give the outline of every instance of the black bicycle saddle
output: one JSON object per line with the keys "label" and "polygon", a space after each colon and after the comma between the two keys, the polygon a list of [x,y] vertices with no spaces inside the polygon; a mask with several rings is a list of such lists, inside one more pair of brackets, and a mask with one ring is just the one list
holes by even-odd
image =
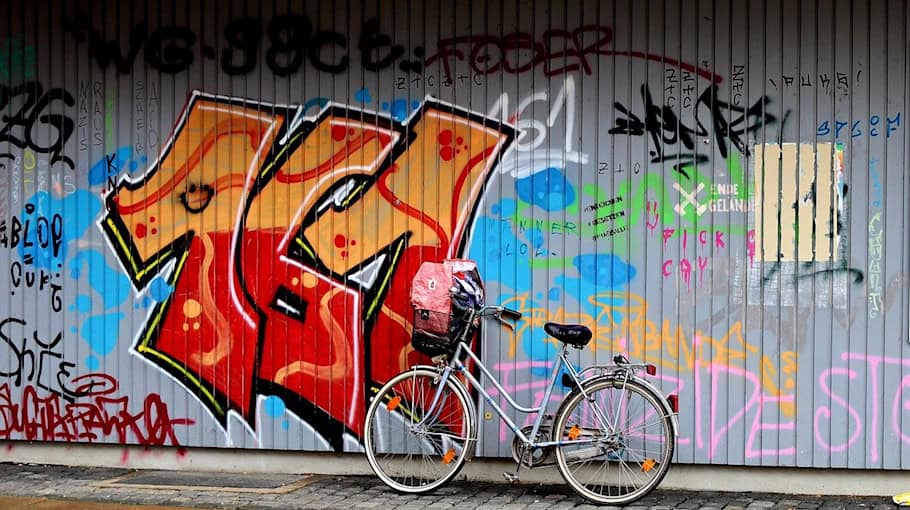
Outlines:
{"label": "black bicycle saddle", "polygon": [[544,325],[545,331],[551,336],[562,342],[576,347],[581,348],[588,344],[592,337],[592,333],[590,329],[581,325],[565,325],[549,322]]}

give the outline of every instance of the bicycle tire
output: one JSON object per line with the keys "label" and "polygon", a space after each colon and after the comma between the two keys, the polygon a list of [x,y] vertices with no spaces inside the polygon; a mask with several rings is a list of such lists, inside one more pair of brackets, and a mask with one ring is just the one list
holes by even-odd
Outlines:
{"label": "bicycle tire", "polygon": [[[556,461],[561,474],[573,490],[585,499],[598,504],[626,505],[647,495],[660,483],[669,470],[675,446],[675,435],[671,416],[666,412],[661,397],[647,387],[632,380],[624,381],[607,377],[602,377],[583,384],[584,393],[579,389],[573,390],[561,404],[555,417],[552,438],[561,443],[556,448]],[[624,475],[629,482],[641,481],[636,470],[645,474],[647,481],[628,490],[623,481]],[[584,482],[580,478],[584,475],[597,475],[604,474],[603,483]],[[610,397],[624,388],[628,391],[624,411],[622,402]],[[642,409],[639,414],[630,402],[633,396],[640,398]],[[601,417],[618,426],[603,425],[596,409],[601,410]],[[584,403],[592,406],[588,412],[577,412]],[[610,466],[614,462],[618,468],[611,474]],[[582,464],[587,459],[597,467]],[[610,491],[615,485],[616,495]],[[613,428],[611,433],[603,428]],[[592,417],[596,423],[590,424]],[[621,428],[623,420],[626,426]]]}
{"label": "bicycle tire", "polygon": [[[453,375],[447,379],[437,417],[449,422],[436,429],[431,425],[426,432],[413,430],[413,426],[423,418],[423,409],[431,404],[440,373],[429,367],[415,367],[394,377],[379,390],[373,398],[367,411],[364,429],[364,446],[371,469],[386,485],[400,493],[411,494],[429,493],[456,477],[466,461],[472,454],[476,439],[476,419],[467,390]],[[422,456],[417,466],[405,466],[417,453]],[[440,476],[433,478],[427,476],[435,473]]]}

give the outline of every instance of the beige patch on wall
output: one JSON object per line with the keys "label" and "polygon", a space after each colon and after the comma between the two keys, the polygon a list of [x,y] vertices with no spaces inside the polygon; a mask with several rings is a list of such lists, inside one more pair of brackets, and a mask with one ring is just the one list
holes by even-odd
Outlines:
{"label": "beige patch on wall", "polygon": [[756,251],[760,260],[776,262],[813,261],[817,262],[832,261],[837,258],[839,237],[838,220],[840,205],[838,191],[842,173],[843,151],[841,147],[832,143],[811,144],[807,143],[768,143],[754,145],[755,210],[754,215]]}

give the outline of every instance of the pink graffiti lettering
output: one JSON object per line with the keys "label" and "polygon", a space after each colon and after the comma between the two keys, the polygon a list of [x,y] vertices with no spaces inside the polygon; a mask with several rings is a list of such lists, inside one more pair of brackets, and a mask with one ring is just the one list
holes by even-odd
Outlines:
{"label": "pink graffiti lettering", "polygon": [[724,236],[723,232],[715,232],[715,245],[719,248],[724,248],[726,245],[723,236]]}
{"label": "pink graffiti lettering", "polygon": [[[697,255],[694,260],[685,256],[678,259],[666,259],[662,265],[662,273],[665,278],[671,277],[674,272],[673,265],[677,266],[680,275],[686,283],[687,287],[691,287],[692,272],[697,268],[698,272],[698,287],[704,286],[704,275],[710,261],[709,250],[719,250],[727,248],[723,232],[713,231],[713,241],[709,230],[700,230],[695,235],[697,240],[696,249],[701,250],[705,255]],[[668,243],[677,233],[676,228],[664,228],[662,234],[665,248]],[[682,234],[682,250],[685,251],[688,245],[688,232],[684,230]]]}
{"label": "pink graffiti lettering", "polygon": [[682,274],[683,278],[687,285],[688,288],[690,282],[692,267],[687,258],[681,259],[679,265],[681,275]]}
{"label": "pink graffiti lettering", "polygon": [[910,385],[910,375],[903,377],[899,386],[893,398],[891,410],[891,424],[893,429],[900,437],[903,442],[910,444],[910,435],[904,434],[900,427],[902,410],[910,411],[910,400],[903,400],[903,389]]}
{"label": "pink graffiti lettering", "polygon": [[747,251],[750,262],[750,264],[754,262],[755,254],[755,231],[751,229],[747,233]]}
{"label": "pink graffiti lettering", "polygon": [[[707,249],[712,243],[710,242],[708,230],[697,231],[698,247],[702,249]],[[714,247],[722,249],[726,247],[723,236],[723,232],[714,231]],[[663,228],[663,239],[665,246],[670,239],[676,234],[676,228]],[[682,246],[684,250],[688,244],[688,232],[684,230],[682,233],[683,237]]]}
{"label": "pink graffiti lettering", "polygon": [[[648,201],[646,204],[646,224],[652,235],[658,224],[660,216],[657,202],[653,202]],[[653,221],[651,220],[653,215]]]}
{"label": "pink graffiti lettering", "polygon": [[765,430],[776,431],[791,431],[795,430],[795,421],[790,421],[783,423],[764,423],[761,421],[763,408],[765,404],[774,404],[778,406],[782,403],[787,403],[792,405],[795,401],[795,395],[770,396],[762,394],[760,398],[760,404],[753,418],[745,448],[745,454],[747,458],[760,458],[772,456],[790,456],[795,455],[796,451],[795,447],[776,449],[754,449],[755,442],[760,440],[761,432]]}
{"label": "pink graffiti lettering", "polygon": [[706,257],[698,256],[697,261],[699,272],[700,286],[704,284],[703,278],[704,274],[704,271],[708,264],[708,260]]}
{"label": "pink graffiti lettering", "polygon": [[[771,456],[791,456],[795,454],[795,447],[772,449],[756,449],[754,446],[763,431],[793,430],[796,424],[792,421],[781,423],[766,423],[762,421],[762,412],[766,404],[774,404],[793,401],[793,395],[770,396],[762,394],[760,380],[758,376],[742,368],[715,363],[709,363],[703,367],[699,366],[695,371],[695,426],[696,446],[700,449],[706,447],[703,402],[705,393],[702,387],[702,370],[710,379],[710,400],[709,404],[707,440],[708,458],[713,458],[717,450],[731,430],[738,426],[744,426],[747,414],[755,412],[748,427],[745,454],[747,458]],[[719,389],[722,383],[726,388],[734,385],[728,380],[730,376],[742,378],[751,386],[748,401],[738,410],[720,411],[718,406],[728,401],[719,397]],[[726,422],[719,424],[719,417],[724,415],[728,417]],[[696,365],[703,365],[697,361]]]}
{"label": "pink graffiti lettering", "polygon": [[[905,399],[904,388],[910,386],[910,376],[904,376],[899,384],[893,388],[881,389],[880,378],[880,368],[884,366],[900,367],[905,370],[910,364],[910,359],[846,352],[841,355],[841,359],[855,368],[833,367],[822,372],[819,378],[819,384],[822,390],[841,411],[824,405],[818,407],[815,412],[814,429],[816,443],[831,452],[837,453],[846,451],[861,439],[864,422],[862,418],[863,414],[856,410],[847,398],[834,388],[844,387],[843,381],[847,383],[847,391],[849,391],[849,382],[857,380],[859,372],[855,370],[856,364],[850,361],[866,364],[867,401],[871,407],[871,413],[867,411],[866,416],[871,415],[871,423],[865,423],[866,434],[865,441],[869,448],[869,457],[872,462],[877,462],[881,456],[878,448],[880,431],[879,420],[885,403],[890,402],[890,415],[886,420],[894,436],[899,437],[903,443],[910,444],[910,436],[904,433],[901,424],[909,423],[904,413],[910,412],[910,399]],[[837,420],[840,413],[845,411],[851,418],[850,437],[844,439],[826,438],[824,433],[831,430],[824,421]],[[837,379],[841,379],[841,384],[837,384]]]}
{"label": "pink graffiti lettering", "polygon": [[823,392],[834,402],[848,411],[853,422],[853,434],[844,442],[832,445],[823,436],[821,431],[822,425],[822,420],[830,421],[832,414],[831,408],[823,405],[818,407],[815,412],[813,424],[816,443],[831,452],[844,452],[857,441],[861,435],[863,427],[863,422],[859,415],[845,399],[833,393],[830,387],[829,380],[832,375],[845,375],[851,380],[856,378],[856,371],[838,367],[824,370],[819,378],[819,384]]}

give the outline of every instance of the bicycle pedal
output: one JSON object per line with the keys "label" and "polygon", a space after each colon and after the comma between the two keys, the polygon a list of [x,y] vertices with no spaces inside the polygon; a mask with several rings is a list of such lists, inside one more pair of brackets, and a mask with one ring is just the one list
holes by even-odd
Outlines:
{"label": "bicycle pedal", "polygon": [[513,473],[507,472],[502,472],[503,476],[506,480],[508,482],[513,484],[517,482],[519,479],[518,475]]}

